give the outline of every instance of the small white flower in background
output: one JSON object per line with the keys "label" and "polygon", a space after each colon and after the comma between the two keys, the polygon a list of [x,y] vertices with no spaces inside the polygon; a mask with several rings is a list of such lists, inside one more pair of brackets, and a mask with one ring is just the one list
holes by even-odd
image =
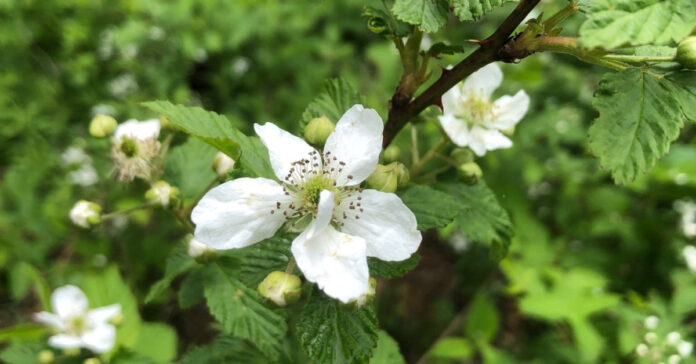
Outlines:
{"label": "small white flower in background", "polygon": [[640,343],[636,348],[636,352],[638,356],[645,356],[648,354],[649,350],[648,346],[646,344]]}
{"label": "small white flower in background", "polygon": [[249,69],[251,64],[248,58],[242,57],[238,57],[233,60],[233,61],[231,65],[231,69],[234,74],[238,76],[241,76],[245,74]]}
{"label": "small white flower in background", "polygon": [[90,186],[95,184],[98,180],[98,176],[97,172],[91,164],[84,164],[77,170],[72,171],[68,173],[68,179],[71,184],[85,186]]}
{"label": "small white flower in background", "polygon": [[684,247],[682,251],[682,253],[686,262],[687,266],[692,272],[696,273],[696,247],[689,245],[685,247]]}
{"label": "small white flower in background", "polygon": [[132,59],[136,57],[138,53],[138,48],[136,44],[126,44],[121,48],[121,52],[124,58],[128,60]]}
{"label": "small white flower in background", "polygon": [[672,345],[678,345],[681,341],[681,335],[677,332],[669,332],[667,336],[667,342]]}
{"label": "small white flower in background", "polygon": [[160,149],[160,144],[157,139],[161,128],[159,119],[152,119],[142,122],[132,119],[119,125],[114,133],[112,140],[112,154],[120,180],[123,182],[131,182],[135,177],[148,178],[152,169],[152,160],[157,157]]}
{"label": "small white flower in background", "polygon": [[73,165],[86,164],[91,163],[91,157],[85,153],[84,149],[77,147],[71,146],[66,149],[61,155],[60,160],[62,165]]}
{"label": "small white flower in background", "polygon": [[280,182],[264,178],[241,178],[227,182],[210,190],[193,210],[192,219],[196,225],[195,236],[197,240],[217,249],[242,248],[271,237],[287,222],[301,233],[292,243],[291,251],[306,279],[317,284],[326,294],[346,303],[369,291],[367,256],[389,261],[399,261],[409,258],[417,249],[422,239],[414,215],[395,194],[362,189],[358,186],[375,170],[381,149],[383,125],[381,118],[374,110],[356,104],[342,116],[326,143],[322,154],[302,140],[270,123],[255,126],[255,130],[268,149],[271,165]]}
{"label": "small white flower in background", "polygon": [[73,207],[70,211],[69,215],[72,222],[77,225],[84,228],[89,228],[90,226],[99,224],[101,219],[101,208],[98,204],[83,200],[79,200]]}
{"label": "small white flower in background", "polygon": [[693,343],[685,341],[681,341],[677,346],[677,350],[682,357],[687,357],[692,354],[693,348]]}
{"label": "small white flower in background", "polygon": [[109,92],[114,96],[118,98],[123,98],[133,93],[138,90],[138,85],[133,75],[127,73],[120,75],[111,81],[108,86]]}
{"label": "small white flower in background", "polygon": [[513,96],[503,96],[494,101],[490,99],[494,91],[502,82],[503,76],[502,72],[497,64],[492,63],[471,74],[466,80],[446,92],[442,97],[443,115],[438,117],[445,132],[455,144],[461,147],[468,147],[479,156],[483,156],[486,151],[512,147],[512,141],[500,132],[512,129],[522,118],[527,111],[530,101],[528,95],[522,90]]}
{"label": "small white flower in background", "polygon": [[652,332],[647,332],[644,337],[645,341],[649,344],[654,344],[657,340],[658,338],[656,333]]}
{"label": "small white flower in background", "polygon": [[197,48],[194,52],[192,56],[193,60],[197,62],[203,62],[207,60],[208,59],[208,55],[207,51],[203,48]]}
{"label": "small white flower in background", "polygon": [[187,253],[190,257],[195,258],[199,257],[212,252],[217,251],[207,245],[202,243],[195,239],[196,238],[191,237],[188,242]]}
{"label": "small white flower in background", "polygon": [[681,359],[682,359],[680,355],[674,354],[670,356],[669,355],[668,362],[666,363],[671,364],[676,364],[680,363]]}
{"label": "small white flower in background", "polygon": [[113,349],[116,337],[116,328],[108,321],[122,313],[120,305],[116,304],[90,310],[88,308],[88,300],[82,291],[77,286],[67,285],[55,290],[51,297],[51,302],[54,313],[44,311],[35,314],[35,320],[50,327],[56,334],[49,338],[49,345],[62,349],[74,349],[85,348],[97,353],[103,353]]}
{"label": "small white flower in background", "polygon": [[214,159],[213,165],[213,169],[219,177],[224,177],[227,173],[233,169],[235,163],[234,159],[231,158],[226,154],[222,152],[218,152]]}
{"label": "small white flower in background", "polygon": [[646,317],[644,321],[644,325],[648,330],[652,330],[656,329],[659,323],[659,318],[653,315]]}
{"label": "small white flower in background", "polygon": [[97,104],[93,106],[92,107],[90,111],[90,112],[93,118],[94,117],[98,115],[102,115],[115,116],[116,112],[115,108],[113,106],[106,104]]}
{"label": "small white flower in background", "polygon": [[179,191],[177,187],[173,187],[164,181],[156,181],[152,186],[145,194],[146,199],[152,203],[160,205],[165,208],[170,205],[170,200],[175,198],[179,195]]}
{"label": "small white flower in background", "polygon": [[677,211],[681,213],[680,226],[684,235],[689,238],[693,238],[696,237],[696,203],[689,201],[685,201],[681,200],[675,202],[674,206]]}
{"label": "small white flower in background", "polygon": [[158,41],[163,39],[165,35],[165,31],[161,28],[156,26],[151,26],[148,32],[148,36],[151,40],[156,41]]}

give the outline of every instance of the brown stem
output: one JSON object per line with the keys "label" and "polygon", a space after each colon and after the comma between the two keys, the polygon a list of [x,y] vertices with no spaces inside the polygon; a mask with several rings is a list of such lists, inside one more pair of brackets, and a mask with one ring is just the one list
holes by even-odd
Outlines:
{"label": "brown stem", "polygon": [[396,135],[408,122],[412,118],[429,106],[434,104],[446,91],[471,74],[482,67],[494,61],[501,59],[499,53],[502,48],[508,41],[513,32],[541,0],[521,0],[518,5],[491,36],[479,43],[479,48],[450,70],[443,70],[441,77],[420,95],[411,102],[411,95],[402,94],[397,90],[390,102],[388,119],[384,129],[383,147],[388,146]]}

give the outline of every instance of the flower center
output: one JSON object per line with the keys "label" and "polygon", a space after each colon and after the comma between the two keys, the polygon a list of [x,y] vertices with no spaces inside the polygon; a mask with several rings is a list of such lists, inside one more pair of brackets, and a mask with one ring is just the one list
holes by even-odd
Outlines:
{"label": "flower center", "polygon": [[132,157],[136,155],[138,151],[138,147],[136,141],[131,138],[126,137],[122,137],[121,140],[120,149],[128,158]]}
{"label": "flower center", "polygon": [[336,193],[338,189],[334,185],[333,181],[324,175],[312,175],[304,184],[300,194],[302,202],[305,206],[310,206],[314,207],[318,205],[321,191],[326,190]]}
{"label": "flower center", "polygon": [[77,316],[77,317],[72,318],[69,323],[68,331],[74,334],[79,334],[83,332],[87,329],[86,324],[87,324],[85,318],[81,316]]}
{"label": "flower center", "polygon": [[463,110],[464,115],[456,115],[460,118],[472,124],[483,124],[488,120],[493,108],[493,104],[486,98],[482,95],[474,94],[470,94],[470,95],[463,97],[464,111]]}

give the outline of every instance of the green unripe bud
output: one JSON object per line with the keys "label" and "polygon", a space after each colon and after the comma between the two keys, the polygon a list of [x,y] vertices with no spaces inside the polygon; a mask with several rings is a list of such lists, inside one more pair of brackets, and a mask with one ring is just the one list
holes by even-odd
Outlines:
{"label": "green unripe bud", "polygon": [[279,306],[284,306],[295,302],[301,297],[301,281],[298,276],[279,271],[274,271],[267,275],[265,279],[260,283],[257,289],[261,296],[270,300]]}
{"label": "green unripe bud", "polygon": [[474,155],[472,151],[470,149],[457,147],[452,150],[450,154],[450,157],[456,161],[457,163],[462,164],[472,162],[474,161]]}
{"label": "green unripe bud", "polygon": [[394,145],[391,145],[385,149],[383,153],[383,160],[388,163],[393,162],[400,160],[401,156],[401,150],[398,146]]}
{"label": "green unripe bud", "polygon": [[397,177],[397,186],[398,188],[402,188],[406,186],[410,180],[410,175],[409,171],[404,164],[403,164],[399,162],[394,162],[389,165],[394,165],[395,170]]}
{"label": "green unripe bud", "polygon": [[679,64],[685,68],[692,69],[696,69],[696,36],[690,36],[682,41],[678,46],[676,54],[675,59]]}
{"label": "green unripe bud", "polygon": [[383,192],[392,193],[396,191],[398,186],[398,175],[394,163],[387,165],[378,164],[374,172],[365,180],[368,187]]}
{"label": "green unripe bud", "polygon": [[52,363],[55,359],[55,355],[54,355],[53,351],[49,350],[41,350],[38,355],[38,359],[41,364],[48,364]]}
{"label": "green unripe bud", "polygon": [[305,128],[304,134],[305,140],[311,144],[316,145],[324,145],[329,136],[335,129],[335,125],[325,116],[320,116],[322,117],[315,118],[310,121]]}
{"label": "green unripe bud", "polygon": [[101,364],[101,362],[98,358],[94,357],[92,358],[88,358],[84,360],[83,364]]}
{"label": "green unripe bud", "polygon": [[458,170],[460,178],[465,184],[473,185],[477,183],[479,179],[481,179],[483,175],[482,171],[478,164],[474,162],[470,162],[460,165]]}
{"label": "green unripe bud", "polygon": [[100,115],[95,116],[91,121],[89,127],[89,133],[94,137],[99,138],[103,138],[112,133],[116,129],[117,125],[117,121],[113,117],[106,115]]}

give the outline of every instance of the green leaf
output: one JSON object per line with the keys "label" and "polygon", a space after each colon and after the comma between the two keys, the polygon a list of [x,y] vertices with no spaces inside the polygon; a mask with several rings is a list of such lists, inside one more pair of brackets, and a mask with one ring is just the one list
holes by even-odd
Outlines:
{"label": "green leaf", "polygon": [[662,45],[680,41],[689,34],[696,24],[696,4],[691,0],[612,0],[593,2],[588,18],[580,28],[580,44],[585,47],[611,49],[628,45]]}
{"label": "green leaf", "polygon": [[6,341],[12,339],[19,339],[26,340],[37,339],[45,335],[47,331],[45,327],[33,324],[20,324],[0,329],[0,342]]}
{"label": "green leaf", "polygon": [[250,172],[253,176],[260,177],[275,178],[268,156],[268,151],[257,137],[248,137],[235,128],[225,116],[197,107],[188,107],[181,105],[175,105],[167,101],[153,101],[142,104],[150,109],[165,116],[175,125],[184,131],[202,140],[223,152],[240,163],[241,167]]}
{"label": "green leaf", "polygon": [[135,352],[159,361],[166,362],[170,362],[175,358],[177,350],[177,335],[173,328],[167,325],[160,323],[156,323],[142,322],[137,341],[133,349]]}
{"label": "green leaf", "polygon": [[238,278],[249,287],[256,287],[271,271],[284,271],[288,265],[291,259],[290,245],[292,240],[286,238],[274,237],[242,249],[236,250],[234,254],[240,259],[241,269]]}
{"label": "green leaf", "polygon": [[420,254],[416,252],[412,256],[405,260],[396,262],[383,261],[377,258],[372,257],[368,257],[368,262],[369,270],[371,275],[390,279],[399,277],[404,275],[413,269],[417,266],[421,258]]}
{"label": "green leaf", "polygon": [[341,363],[368,363],[370,356],[377,343],[378,336],[377,319],[373,307],[368,305],[358,309],[351,309],[337,301],[328,297],[317,289],[315,289],[297,322],[297,334],[304,350],[312,360],[318,364]]}
{"label": "green leaf", "polygon": [[368,18],[368,26],[373,21],[387,25],[386,33],[389,35],[400,38],[408,36],[412,32],[413,28],[410,24],[400,21],[396,19],[385,11],[371,6],[365,6],[362,13],[362,17]]}
{"label": "green leaf", "polygon": [[418,223],[418,229],[422,231],[437,227],[443,227],[451,223],[464,207],[459,201],[446,193],[439,191],[427,186],[417,185],[412,185],[398,193],[403,202],[415,215]]}
{"label": "green leaf", "polygon": [[126,350],[120,349],[109,361],[110,364],[160,364],[160,362],[154,359],[136,352],[130,350]]}
{"label": "green leaf", "polygon": [[229,335],[220,335],[213,344],[195,348],[186,353],[178,364],[217,364],[223,362],[229,364],[268,364],[270,361],[252,345],[246,341]]}
{"label": "green leaf", "polygon": [[199,196],[204,189],[217,177],[212,168],[216,150],[197,138],[190,138],[183,144],[172,148],[166,156],[165,171],[163,179],[180,190],[181,197],[190,199],[194,199]]}
{"label": "green leaf", "polygon": [[440,358],[449,359],[465,359],[471,356],[474,352],[474,351],[472,346],[468,339],[455,337],[449,337],[439,340],[434,347],[430,350],[429,355]]}
{"label": "green leaf", "polygon": [[467,336],[478,342],[482,340],[486,342],[490,342],[494,339],[499,327],[499,317],[497,309],[486,295],[479,293],[474,298],[466,318],[465,329]]}
{"label": "green leaf", "polygon": [[508,2],[515,2],[518,0],[449,0],[450,4],[454,10],[454,14],[462,21],[466,21],[475,20],[488,13],[495,7],[500,6]]}
{"label": "green leaf", "polygon": [[203,300],[204,296],[205,269],[196,269],[186,275],[182,281],[178,291],[178,298],[179,308],[186,309],[191,307]]}
{"label": "green leaf", "polygon": [[696,123],[696,71],[684,70],[667,75],[666,79],[670,82],[669,86],[685,117],[691,121]]}
{"label": "green leaf", "polygon": [[401,354],[397,342],[381,329],[378,334],[378,343],[373,356],[369,363],[372,364],[405,364],[405,360]]}
{"label": "green leaf", "polygon": [[589,129],[590,146],[594,154],[599,157],[601,165],[610,171],[617,184],[624,184],[632,181],[639,175],[655,165],[656,161],[667,153],[671,142],[677,138],[683,122],[680,106],[673,97],[668,81],[660,80],[638,69],[632,68],[619,73],[609,73],[602,80],[595,94],[593,104],[599,110],[600,116]]}
{"label": "green leaf", "polygon": [[513,234],[512,224],[507,212],[499,203],[494,194],[482,180],[472,186],[460,183],[443,183],[438,187],[457,199],[464,206],[456,219],[458,225],[471,240],[491,245],[491,258],[497,261],[505,257]]}
{"label": "green leaf", "polygon": [[335,124],[346,111],[356,104],[362,104],[362,99],[358,92],[344,79],[339,78],[326,81],[322,93],[318,96],[307,106],[302,115],[301,126],[302,130],[314,118],[325,116]]}
{"label": "green leaf", "polygon": [[34,343],[14,343],[3,350],[0,354],[0,361],[7,363],[38,363],[38,353],[46,348],[42,344]]}
{"label": "green leaf", "polygon": [[164,277],[152,285],[145,299],[145,303],[150,302],[168,289],[175,278],[181,274],[191,269],[196,266],[196,262],[187,254],[187,244],[183,243],[179,243],[174,248],[167,259],[165,270]]}
{"label": "green leaf", "polygon": [[392,8],[393,14],[399,19],[410,24],[417,25],[424,33],[432,33],[437,32],[440,28],[446,24],[448,17],[449,6],[446,0],[396,0]]}
{"label": "green leaf", "polygon": [[277,358],[280,351],[280,346],[287,329],[285,319],[277,313],[266,307],[258,293],[243,284],[235,278],[236,272],[232,272],[217,262],[208,266],[208,272],[204,288],[204,292],[211,314],[222,324],[226,331],[236,336],[247,339],[272,358]]}

